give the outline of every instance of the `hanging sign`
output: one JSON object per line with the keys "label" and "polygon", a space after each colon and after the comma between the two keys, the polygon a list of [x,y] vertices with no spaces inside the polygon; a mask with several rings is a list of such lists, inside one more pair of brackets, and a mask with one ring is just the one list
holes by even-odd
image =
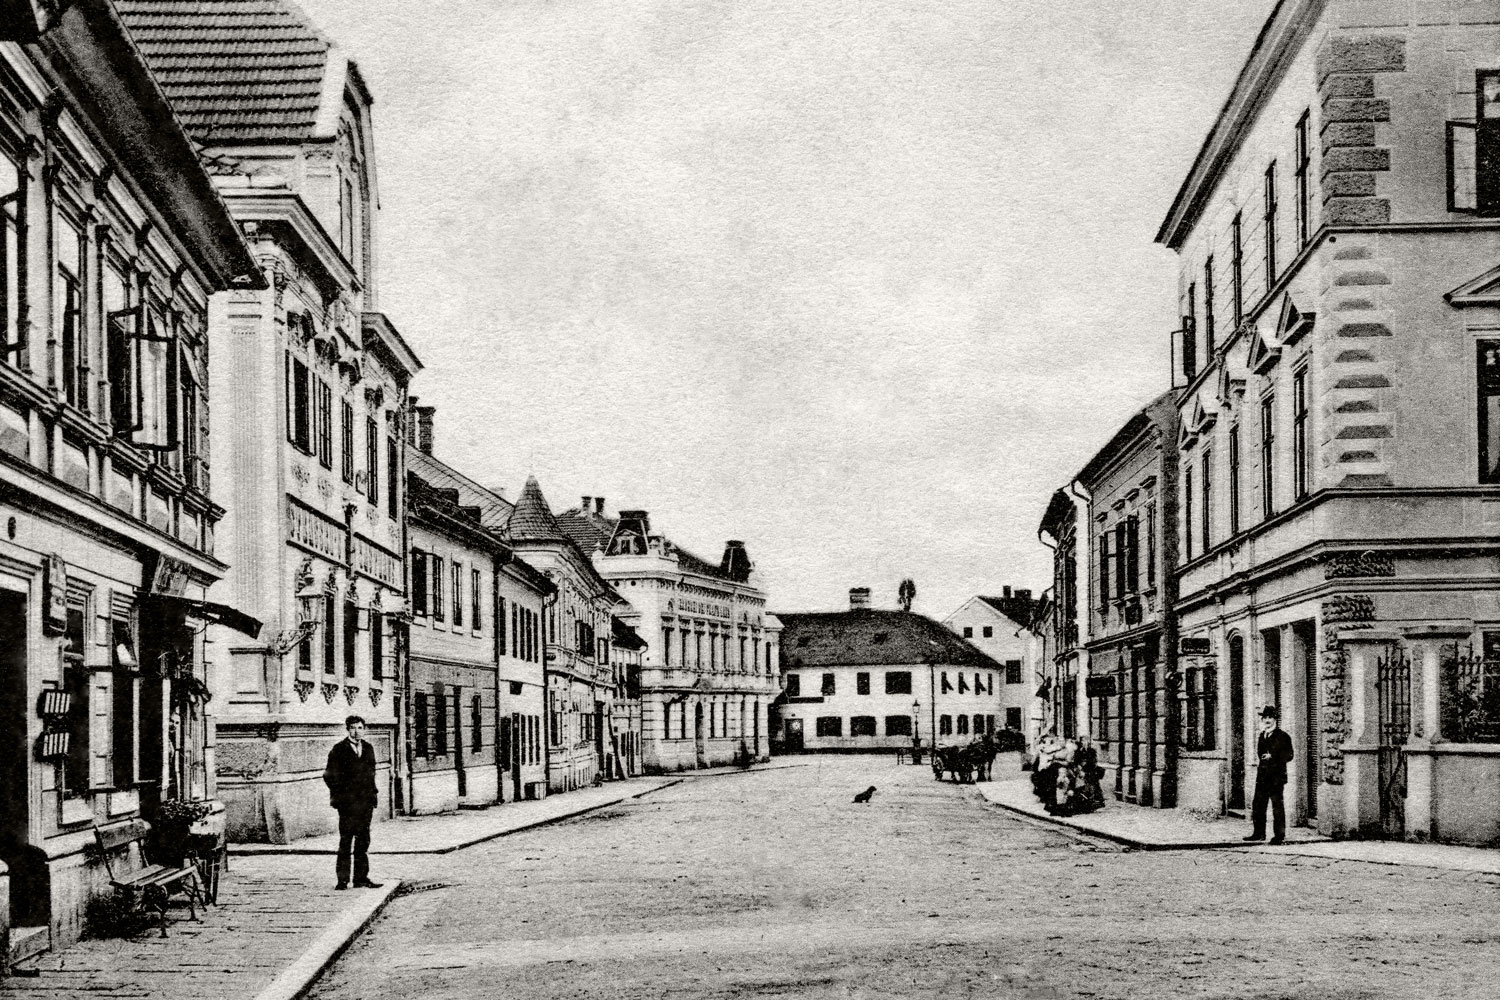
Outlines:
{"label": "hanging sign", "polygon": [[150,594],[172,597],[181,597],[185,594],[186,586],[189,580],[189,566],[184,562],[164,554],[158,554],[149,590]]}
{"label": "hanging sign", "polygon": [[1090,676],[1085,678],[1086,696],[1091,697],[1107,697],[1114,696],[1117,692],[1115,674],[1097,676]]}
{"label": "hanging sign", "polygon": [[1179,639],[1179,654],[1184,655],[1208,655],[1211,651],[1211,641],[1206,637],[1193,637]]}
{"label": "hanging sign", "polygon": [[38,738],[36,744],[36,756],[38,760],[53,760],[66,756],[69,748],[70,734],[64,730],[49,730],[43,732]]}
{"label": "hanging sign", "polygon": [[67,625],[67,565],[57,554],[51,554],[44,557],[43,568],[43,634],[52,636],[65,634]]}

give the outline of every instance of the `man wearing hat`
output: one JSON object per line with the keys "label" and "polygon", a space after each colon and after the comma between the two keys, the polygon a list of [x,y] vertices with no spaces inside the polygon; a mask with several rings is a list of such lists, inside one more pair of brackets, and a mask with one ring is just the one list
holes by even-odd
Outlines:
{"label": "man wearing hat", "polygon": [[1273,812],[1274,831],[1269,843],[1274,846],[1285,841],[1285,808],[1283,800],[1283,790],[1287,777],[1287,766],[1295,756],[1290,738],[1278,725],[1279,711],[1275,706],[1265,706],[1261,712],[1261,732],[1257,740],[1258,768],[1252,810],[1253,831],[1243,841],[1260,841],[1265,839],[1266,808],[1269,801]]}

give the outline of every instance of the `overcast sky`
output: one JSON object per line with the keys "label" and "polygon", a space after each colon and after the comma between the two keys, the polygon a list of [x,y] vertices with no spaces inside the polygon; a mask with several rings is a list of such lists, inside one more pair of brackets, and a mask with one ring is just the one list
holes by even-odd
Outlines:
{"label": "overcast sky", "polygon": [[437,454],[513,499],[532,472],[556,510],[602,494],[610,510],[641,508],[676,542],[716,560],[726,538],[745,539],[775,610],[841,609],[850,586],[871,586],[877,606],[892,606],[901,577],[916,579],[917,609],[942,618],[971,594],[1049,585],[1050,557],[1035,536],[1047,500],[1135,409],[1167,386],[1167,333],[1174,324],[1175,260],[1151,239],[1272,3],[953,0],[301,0],[314,21],[355,56],[374,93],[381,218],[381,303],[427,366],[413,391],[437,409]]}

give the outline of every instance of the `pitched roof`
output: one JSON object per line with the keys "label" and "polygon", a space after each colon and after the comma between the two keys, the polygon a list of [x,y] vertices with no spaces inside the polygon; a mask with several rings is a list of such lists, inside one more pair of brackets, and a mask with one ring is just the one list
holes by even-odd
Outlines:
{"label": "pitched roof", "polygon": [[978,599],[1012,620],[1019,626],[1029,625],[1035,609],[1036,601],[1030,597],[1008,596],[992,596],[978,595]]}
{"label": "pitched roof", "polygon": [[566,542],[571,541],[552,513],[535,476],[529,476],[521,495],[510,514],[506,527],[507,537],[514,541],[553,541]]}
{"label": "pitched roof", "polygon": [[999,665],[986,654],[939,623],[920,614],[891,610],[862,609],[835,613],[775,613],[783,626],[780,644],[784,662],[795,667],[929,663],[974,666],[983,669],[999,669]]}
{"label": "pitched roof", "polygon": [[118,10],[188,133],[203,144],[303,141],[310,137],[320,107],[332,42],[314,27],[296,6],[286,0],[115,0]]}
{"label": "pitched roof", "polygon": [[408,469],[436,488],[456,491],[460,505],[478,508],[481,525],[493,531],[503,531],[514,507],[496,493],[479,485],[434,457],[416,448],[408,448],[406,452]]}
{"label": "pitched roof", "polygon": [[606,549],[617,525],[617,521],[593,510],[578,508],[572,508],[555,515],[555,519],[562,530],[586,555],[591,555],[595,548]]}

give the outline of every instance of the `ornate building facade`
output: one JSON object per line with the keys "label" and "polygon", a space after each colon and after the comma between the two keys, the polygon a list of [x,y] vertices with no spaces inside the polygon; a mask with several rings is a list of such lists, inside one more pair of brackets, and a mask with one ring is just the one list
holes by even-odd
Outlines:
{"label": "ornate building facade", "polygon": [[1374,20],[1368,4],[1339,0],[1298,0],[1275,9],[1161,226],[1157,239],[1181,258],[1174,377],[1180,389],[1182,496],[1177,528],[1182,552],[1177,608],[1184,674],[1218,678],[1216,779],[1183,788],[1182,804],[1227,809],[1254,780],[1253,711],[1277,704],[1297,750],[1286,792],[1291,819],[1333,833],[1375,833],[1481,842],[1500,840],[1500,670],[1500,581],[1494,572],[1500,489],[1499,381],[1500,264],[1500,67],[1489,26],[1461,1],[1388,8]]}
{"label": "ornate building facade", "polygon": [[186,0],[123,0],[119,8],[179,117],[202,147],[220,192],[248,237],[268,287],[222,294],[213,301],[216,406],[210,421],[222,448],[223,555],[233,568],[212,593],[266,622],[266,634],[253,643],[217,628],[209,637],[223,652],[216,681],[220,784],[234,838],[281,843],[335,828],[321,776],[328,748],[340,738],[347,714],[366,716],[380,764],[381,816],[389,815],[403,786],[396,740],[405,639],[404,424],[408,384],[422,365],[377,306],[375,286],[375,180],[369,95],[357,67],[289,5],[273,0],[230,0],[216,11]]}
{"label": "ornate building facade", "polygon": [[580,507],[565,512],[557,519],[580,549],[591,554],[593,564],[628,602],[628,610],[620,615],[647,643],[640,669],[642,761],[647,772],[658,773],[763,759],[769,754],[769,708],[777,693],[777,652],[780,623],[766,611],[766,598],[742,541],[729,541],[718,565],[701,559],[653,531],[647,511],[621,511],[616,518],[604,515],[604,498],[585,497]]}
{"label": "ornate building facade", "polygon": [[223,463],[207,420],[212,389],[210,295],[234,287],[251,293],[263,283],[254,259],[109,2],[85,0],[63,6],[8,0],[0,5],[0,428],[0,726],[4,741],[0,783],[0,931],[12,958],[66,945],[81,935],[88,900],[110,889],[103,867],[88,862],[94,825],[153,815],[166,799],[210,800],[216,795],[213,728],[205,709],[216,650],[203,640],[206,622],[224,622],[255,636],[259,622],[204,599],[227,568],[218,535],[224,499],[209,474]]}

